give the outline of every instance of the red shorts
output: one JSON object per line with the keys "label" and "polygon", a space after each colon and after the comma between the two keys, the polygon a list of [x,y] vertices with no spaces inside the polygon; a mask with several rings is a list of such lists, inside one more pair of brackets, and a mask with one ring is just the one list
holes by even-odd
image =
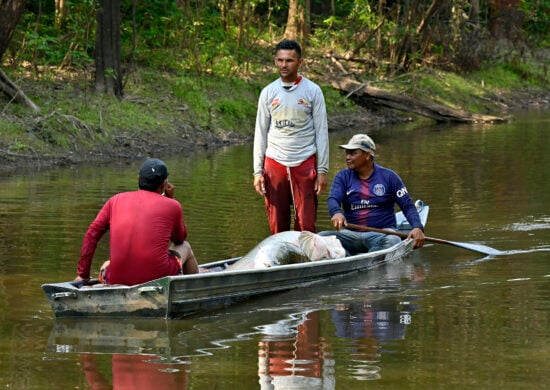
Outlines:
{"label": "red shorts", "polygon": [[294,230],[315,232],[315,227],[318,201],[315,189],[315,183],[317,175],[316,166],[316,156],[313,155],[296,167],[287,167],[270,158],[266,157],[264,163],[264,174],[266,190],[265,201],[267,216],[272,234],[290,230],[292,205],[294,210]]}
{"label": "red shorts", "polygon": [[[107,277],[107,272],[110,262],[110,260],[108,260],[104,262],[99,271],[98,279],[101,284],[109,284]],[[169,261],[173,261],[178,263],[179,267],[179,273],[181,274],[183,273],[181,256],[180,255],[177,251],[172,250],[168,250],[168,253]]]}

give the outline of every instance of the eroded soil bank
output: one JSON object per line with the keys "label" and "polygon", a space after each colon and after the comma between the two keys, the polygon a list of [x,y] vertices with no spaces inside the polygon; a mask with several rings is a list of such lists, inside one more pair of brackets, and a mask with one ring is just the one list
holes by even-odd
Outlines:
{"label": "eroded soil bank", "polygon": [[[179,126],[180,131],[168,132],[157,132],[153,129],[138,135],[129,134],[122,130],[114,137],[114,142],[98,145],[83,151],[73,147],[62,149],[57,148],[46,152],[19,153],[0,148],[0,174],[4,176],[16,175],[30,170],[35,171],[76,164],[95,164],[99,165],[117,160],[134,160],[152,156],[188,153],[199,148],[208,149],[214,149],[227,145],[251,142],[253,135],[253,127],[246,136],[232,132],[214,132],[189,126]],[[387,109],[374,110],[360,107],[354,114],[334,115],[329,115],[329,131],[336,131],[350,129],[366,132],[370,129],[411,120],[409,116]],[[550,91],[544,92],[539,91],[529,92],[524,91],[497,97],[503,115],[513,116],[514,111],[529,109],[550,109]]]}

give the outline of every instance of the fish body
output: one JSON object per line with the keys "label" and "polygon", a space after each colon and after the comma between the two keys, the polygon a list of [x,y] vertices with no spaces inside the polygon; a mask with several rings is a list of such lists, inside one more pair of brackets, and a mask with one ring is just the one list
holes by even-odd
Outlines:
{"label": "fish body", "polygon": [[237,270],[250,269],[265,268],[280,264],[288,264],[292,262],[298,262],[297,260],[306,258],[305,254],[301,250],[298,244],[298,239],[300,232],[294,231],[286,231],[269,236],[264,239],[249,252],[239,260],[227,268],[227,270]]}
{"label": "fish body", "polygon": [[302,232],[296,231],[286,231],[269,236],[265,239],[239,260],[225,269],[227,270],[236,270],[268,268],[273,266],[307,262],[330,258],[344,257],[345,251],[335,236],[325,237],[306,231]]}

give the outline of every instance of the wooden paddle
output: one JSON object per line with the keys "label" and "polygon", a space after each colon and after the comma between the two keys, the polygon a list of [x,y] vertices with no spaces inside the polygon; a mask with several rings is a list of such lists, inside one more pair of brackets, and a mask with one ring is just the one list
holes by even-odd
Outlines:
{"label": "wooden paddle", "polygon": [[[482,245],[459,242],[450,241],[442,239],[429,237],[425,236],[425,241],[449,245],[459,247],[476,252],[488,255],[497,255],[503,253],[496,249],[486,246]],[[357,230],[375,232],[392,235],[398,236],[402,238],[407,238],[408,234],[400,232],[363,226],[349,223],[347,223],[346,226],[353,229]]]}

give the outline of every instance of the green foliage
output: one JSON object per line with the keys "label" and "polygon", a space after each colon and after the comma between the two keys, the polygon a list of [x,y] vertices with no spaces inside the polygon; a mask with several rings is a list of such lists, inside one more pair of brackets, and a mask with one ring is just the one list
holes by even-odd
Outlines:
{"label": "green foliage", "polygon": [[327,111],[327,115],[336,114],[336,113],[340,114],[353,113],[357,107],[353,104],[351,100],[347,98],[339,91],[335,89],[326,87],[328,88],[322,88],[326,103]]}
{"label": "green foliage", "polygon": [[24,126],[22,126],[22,124],[8,120],[2,116],[0,116],[0,136],[10,138],[24,132],[25,130]]}
{"label": "green foliage", "polygon": [[[95,93],[91,88],[96,16],[96,0],[67,1],[64,16],[55,15],[53,2],[42,2],[43,9],[29,7],[17,29],[4,59],[16,73],[14,79],[31,82],[31,77],[42,80],[30,88],[31,98],[42,110],[41,116],[34,118],[19,104],[7,103],[0,121],[2,144],[16,150],[47,148],[84,148],[103,143],[114,143],[116,134],[124,131],[135,136],[150,134],[173,134],[187,128],[237,132],[249,136],[254,126],[257,98],[262,87],[275,77],[272,62],[272,46],[283,36],[289,3],[260,0],[242,2],[210,0],[187,1],[157,0],[135,2],[128,0],[122,2],[121,44],[126,98],[121,101]],[[398,82],[383,84],[384,88],[420,97],[427,96],[442,103],[481,112],[494,109],[486,104],[488,94],[497,93],[498,88],[548,87],[548,59],[533,58],[528,49],[528,43],[548,44],[548,0],[526,0],[522,2],[524,29],[531,41],[524,43],[525,34],[517,34],[522,40],[496,39],[491,34],[490,2],[481,2],[477,25],[471,15],[470,1],[437,2],[438,8],[420,31],[420,24],[432,2],[385,2],[381,11],[376,0],[335,0],[333,13],[329,2],[314,0],[312,4],[312,32],[304,42],[307,63],[303,70],[322,85],[323,75],[344,74],[364,80],[384,80],[389,76]],[[357,108],[333,88],[323,87],[329,113],[351,113]],[[467,80],[449,72],[458,70],[475,70]],[[15,116],[24,125],[8,125]],[[335,71],[334,58],[338,59],[340,67]],[[132,6],[136,3],[135,23]]]}
{"label": "green foliage", "polygon": [[172,93],[179,102],[187,107],[193,107],[185,114],[191,117],[193,122],[203,126],[207,126],[214,130],[219,129],[231,129],[237,132],[245,134],[247,130],[253,127],[253,122],[255,118],[256,102],[255,88],[240,80],[226,79],[211,76],[200,78],[176,78],[172,86]]}
{"label": "green foliage", "polygon": [[201,80],[185,78],[176,78],[172,85],[172,92],[174,96],[179,102],[187,107],[192,107],[192,111],[189,113],[192,117],[193,122],[203,126],[208,124],[212,108],[212,104],[205,90],[201,86]]}
{"label": "green foliage", "polygon": [[523,0],[521,3],[520,8],[523,12],[525,16],[523,26],[525,30],[534,41],[539,42],[543,45],[546,46],[550,45],[550,0]]}
{"label": "green foliage", "polygon": [[254,127],[253,119],[255,118],[256,112],[256,106],[248,99],[240,97],[235,99],[227,97],[222,97],[217,103],[215,108],[220,116],[220,122],[223,128],[227,128],[228,124],[237,123],[243,124],[236,129],[244,135],[250,132]]}
{"label": "green foliage", "polygon": [[85,0],[66,4],[71,10],[61,19],[52,12],[44,12],[39,14],[31,13],[24,14],[12,42],[13,63],[18,64],[30,62],[36,65],[50,65],[62,67],[86,67],[92,60],[95,29],[95,9],[93,0]]}
{"label": "green foliage", "polygon": [[487,86],[498,89],[506,89],[519,90],[529,88],[547,88],[550,84],[548,77],[547,70],[544,66],[537,62],[526,60],[528,61],[511,61],[507,63],[497,64],[489,63],[485,64],[481,70],[472,74],[472,77]]}
{"label": "green foliage", "polygon": [[[311,33],[306,42],[308,55],[330,51],[341,56],[350,56],[362,62],[348,63],[354,72],[365,72],[378,75],[411,70],[418,66],[449,67],[449,60],[457,62],[459,68],[469,70],[477,68],[500,46],[489,40],[492,7],[491,2],[480,2],[476,8],[466,1],[437,2],[436,11],[424,20],[431,2],[385,2],[383,7],[379,9],[379,2],[371,0],[337,0],[330,4],[317,0],[312,2]],[[176,2],[172,0],[156,0],[137,2],[126,0],[121,5],[121,37],[122,59],[133,68],[137,66],[191,72],[197,75],[214,74],[219,76],[256,75],[270,58],[270,52],[273,42],[281,38],[285,27],[288,8],[288,1],[277,2],[262,0],[239,2],[211,0]],[[24,63],[31,63],[36,73],[50,67],[86,69],[93,61],[96,9],[97,3],[93,0],[65,1],[65,12],[61,16],[55,14],[52,3],[43,4],[42,10],[29,8],[16,32],[12,45],[10,62],[16,67]],[[550,0],[523,0],[521,4],[525,31],[535,42],[548,42]]]}

